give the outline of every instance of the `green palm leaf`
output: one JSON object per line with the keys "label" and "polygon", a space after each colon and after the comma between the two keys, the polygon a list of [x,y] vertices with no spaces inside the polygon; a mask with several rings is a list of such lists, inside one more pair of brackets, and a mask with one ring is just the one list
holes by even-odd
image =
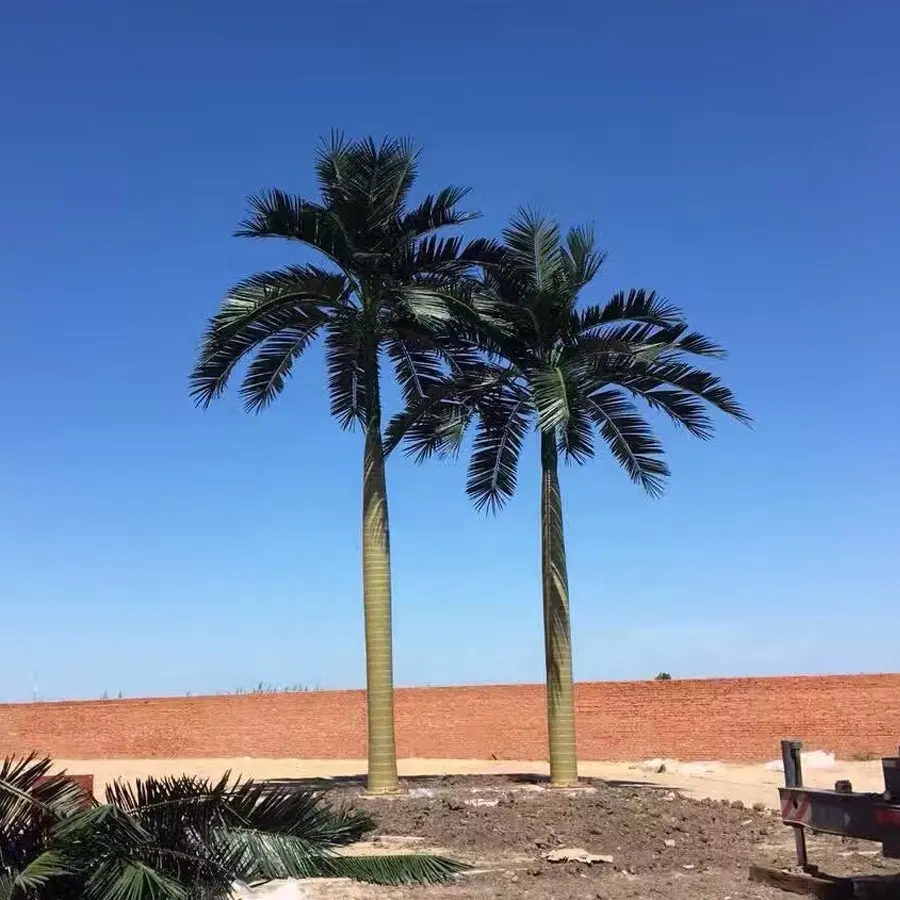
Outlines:
{"label": "green palm leaf", "polygon": [[653,409],[665,413],[676,426],[682,426],[692,435],[702,440],[709,440],[714,434],[714,423],[703,400],[691,394],[681,390],[659,387],[657,381],[651,378],[636,377],[622,379],[623,386]]}
{"label": "green palm leaf", "polygon": [[542,216],[530,209],[524,207],[519,209],[503,232],[503,236],[511,263],[532,288],[539,292],[550,288],[554,280],[563,270],[563,257],[560,251],[560,230],[558,224]]}
{"label": "green palm leaf", "polygon": [[[189,895],[189,886],[143,861],[131,858],[111,855],[102,859],[94,868],[84,883],[82,896],[87,900],[185,900]],[[225,896],[224,890],[218,890],[214,896]]]}
{"label": "green palm leaf", "polygon": [[429,195],[414,209],[403,215],[399,222],[399,233],[406,238],[420,238],[430,235],[434,230],[458,226],[478,218],[478,213],[460,211],[455,208],[470,192],[469,188],[450,186],[435,194]]}
{"label": "green palm leaf", "polygon": [[658,296],[656,292],[639,289],[633,289],[627,292],[616,292],[604,306],[594,305],[586,306],[578,314],[580,332],[586,334],[604,325],[625,320],[633,322],[641,322],[663,328],[677,326],[683,322],[683,314],[676,306]]}
{"label": "green palm leaf", "polygon": [[626,375],[635,375],[650,379],[661,386],[670,386],[684,393],[692,395],[705,403],[718,409],[744,424],[751,424],[751,418],[739,403],[732,392],[717,375],[691,366],[682,362],[645,362],[638,360],[633,363]]}
{"label": "green palm leaf", "polygon": [[437,883],[448,880],[466,867],[441,857],[417,854],[377,857],[342,856],[338,848],[359,840],[374,829],[375,821],[365,813],[329,804],[322,795],[296,789],[290,785],[234,780],[227,774],[217,782],[186,776],[113,783],[107,788],[106,803],[60,821],[51,832],[56,850],[32,862],[21,884],[39,887],[50,879],[64,877],[81,886],[76,895],[94,900],[181,900],[194,896],[225,900],[234,881],[249,883],[283,878],[346,877],[383,884]]}
{"label": "green palm leaf", "polygon": [[419,400],[408,403],[407,408],[392,418],[385,432],[385,453],[389,455],[402,443],[406,455],[414,458],[418,464],[435,455],[442,457],[454,457],[459,453],[466,430],[473,419],[474,413],[462,403],[454,399],[455,391],[453,383],[448,383],[444,389],[431,390],[429,394]]}
{"label": "green palm leaf", "polygon": [[588,405],[580,395],[576,394],[568,398],[568,416],[566,422],[557,432],[559,436],[558,444],[566,460],[581,465],[593,457],[595,452],[594,429],[594,421],[591,415]]}
{"label": "green palm leaf", "polygon": [[[268,355],[274,353],[281,333],[296,335],[313,330],[327,318],[329,310],[345,307],[347,286],[345,279],[312,266],[293,266],[282,270],[261,273],[239,283],[227,295],[218,312],[210,321],[203,339],[199,360],[190,378],[190,392],[197,405],[205,407],[223,393],[234,369],[241,360],[271,339],[276,339],[268,347]],[[258,409],[267,401],[251,403],[254,393],[248,389],[244,395],[249,409]],[[265,380],[257,369],[258,388],[265,386]]]}
{"label": "green palm leaf", "polygon": [[418,169],[419,152],[409,139],[387,139],[378,145],[370,138],[355,142],[347,141],[341,134],[333,134],[330,142],[323,142],[317,154],[316,170],[322,195],[341,223],[354,252],[372,252],[385,249],[385,241],[394,239],[396,220],[403,210]]}
{"label": "green palm leaf", "polygon": [[476,508],[494,512],[515,492],[519,459],[525,436],[532,425],[531,403],[528,397],[519,392],[506,390],[495,392],[490,401],[481,405],[473,446],[466,489]]}
{"label": "green palm leaf", "polygon": [[562,265],[565,273],[567,286],[571,291],[576,292],[592,281],[599,271],[606,258],[606,253],[596,247],[593,226],[585,225],[570,229],[566,237],[566,245],[562,252]]}
{"label": "green palm leaf", "polygon": [[557,431],[565,427],[570,415],[570,386],[568,382],[568,374],[562,366],[551,366],[530,373],[531,394],[538,419],[538,428],[542,431]]}
{"label": "green palm leaf", "polygon": [[407,854],[403,855],[335,856],[325,860],[319,874],[328,877],[344,877],[380,885],[433,885],[447,882],[469,869],[467,865],[443,857],[426,854]]}
{"label": "green palm leaf", "polygon": [[445,370],[440,352],[437,351],[434,345],[416,340],[415,336],[411,335],[406,340],[398,339],[389,340],[386,346],[387,354],[394,366],[396,380],[400,387],[407,405],[423,400],[428,396],[432,389],[442,381]]}
{"label": "green palm leaf", "polygon": [[314,320],[308,324],[284,328],[264,341],[250,364],[241,389],[241,394],[247,410],[257,412],[261,410],[273,401],[283,389],[286,379],[290,374],[294,362],[315,339],[323,323]]}
{"label": "green palm leaf", "polygon": [[25,864],[18,872],[5,872],[5,880],[0,877],[0,900],[6,900],[15,896],[36,896],[49,885],[51,881],[60,879],[75,873],[61,852],[51,850],[46,850]]}
{"label": "green palm leaf", "polygon": [[659,496],[663,491],[666,478],[671,474],[663,456],[663,447],[648,424],[637,412],[636,407],[617,390],[605,388],[586,397],[584,401],[605,442],[631,479],[642,486],[651,496]]}
{"label": "green palm leaf", "polygon": [[356,424],[365,425],[370,402],[366,366],[363,325],[360,314],[354,311],[332,319],[326,332],[325,347],[329,394],[332,414],[338,421],[342,429],[353,429]]}
{"label": "green palm leaf", "polygon": [[67,779],[63,773],[52,774],[52,760],[31,754],[24,757],[6,757],[0,764],[0,835],[10,835],[29,829],[36,813],[52,820],[61,818],[78,810],[84,803],[84,792],[78,784]]}
{"label": "green palm leaf", "polygon": [[234,236],[256,238],[281,238],[295,240],[313,248],[342,267],[350,259],[353,248],[345,228],[333,211],[300,197],[290,195],[278,189],[271,189],[249,197],[248,204],[250,208],[249,214],[239,225]]}

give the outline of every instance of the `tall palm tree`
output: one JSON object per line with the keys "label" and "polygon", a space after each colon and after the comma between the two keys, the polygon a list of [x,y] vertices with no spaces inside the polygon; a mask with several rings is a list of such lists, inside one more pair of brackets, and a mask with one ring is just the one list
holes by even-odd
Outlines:
{"label": "tall palm tree", "polygon": [[389,526],[382,435],[381,365],[390,364],[408,402],[423,394],[428,384],[441,373],[441,330],[450,318],[454,285],[477,263],[489,259],[495,245],[482,239],[465,244],[458,236],[440,237],[437,232],[475,218],[457,207],[469,190],[448,186],[409,209],[407,202],[417,174],[419,151],[407,140],[349,141],[335,134],[318,149],[315,167],[321,199],[311,201],[274,189],[249,198],[250,214],[235,234],[252,238],[284,238],[312,248],[328,268],[306,263],[254,275],[231,288],[209,324],[191,380],[191,394],[204,407],[223,392],[238,361],[252,355],[240,392],[249,411],[260,411],[280,394],[295,362],[318,336],[324,339],[332,413],[343,429],[361,428],[364,435],[362,515],[362,560],[367,674],[368,786],[373,794],[396,790],[397,774],[394,729]]}
{"label": "tall palm tree", "polygon": [[520,455],[528,432],[535,430],[540,444],[542,578],[551,780],[557,786],[572,785],[577,779],[569,594],[558,465],[560,455],[582,465],[595,454],[597,434],[631,478],[653,496],[660,494],[669,473],[662,445],[633,400],[665,414],[695,437],[708,440],[714,430],[707,408],[712,406],[746,423],[750,419],[718,376],[690,364],[689,356],[721,358],[724,351],[707,337],[689,330],[679,310],[650,291],[638,290],[616,294],[604,305],[579,305],[579,293],[597,276],[604,259],[589,227],[574,228],[563,238],[556,222],[521,209],[504,232],[504,263],[486,269],[480,288],[481,307],[488,312],[476,333],[460,328],[460,336],[482,347],[482,357],[429,386],[427,394],[393,419],[388,430],[388,450],[405,439],[407,452],[421,461],[433,454],[457,454],[468,425],[476,425],[466,489],[477,508],[496,510],[515,492]]}

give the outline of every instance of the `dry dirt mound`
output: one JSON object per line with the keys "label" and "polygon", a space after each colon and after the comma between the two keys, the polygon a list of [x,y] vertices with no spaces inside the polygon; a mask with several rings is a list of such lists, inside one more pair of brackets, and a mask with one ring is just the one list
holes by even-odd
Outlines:
{"label": "dry dirt mound", "polygon": [[[475,866],[478,872],[464,877],[451,887],[395,889],[388,894],[399,897],[472,898],[552,898],[556,900],[640,898],[674,900],[767,900],[788,895],[746,880],[750,863],[785,866],[792,862],[793,834],[770,811],[749,809],[738,803],[690,800],[663,788],[593,781],[576,791],[555,791],[520,779],[446,777],[406,782],[406,793],[394,798],[365,798],[354,787],[337,790],[371,806],[381,822],[372,847],[394,845],[393,835],[422,837],[416,849],[438,848]],[[878,846],[819,837],[810,842],[815,861],[835,874],[886,871],[886,865],[875,853]],[[546,856],[577,856],[559,850],[586,851],[588,862],[550,860]]]}

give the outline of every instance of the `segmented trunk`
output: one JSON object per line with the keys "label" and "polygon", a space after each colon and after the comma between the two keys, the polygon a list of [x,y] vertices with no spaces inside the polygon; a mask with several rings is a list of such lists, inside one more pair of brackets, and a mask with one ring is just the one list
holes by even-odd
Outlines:
{"label": "segmented trunk", "polygon": [[370,793],[388,793],[398,788],[394,724],[392,643],[392,613],[389,530],[384,458],[380,428],[380,415],[371,415],[367,426],[364,451],[362,552],[367,682],[368,772],[368,789]]}
{"label": "segmented trunk", "polygon": [[568,584],[561,499],[558,475],[558,455],[554,434],[541,434],[542,484],[541,499],[542,551],[542,582],[545,643],[549,745],[551,785],[561,787],[573,785],[577,780],[577,765]]}

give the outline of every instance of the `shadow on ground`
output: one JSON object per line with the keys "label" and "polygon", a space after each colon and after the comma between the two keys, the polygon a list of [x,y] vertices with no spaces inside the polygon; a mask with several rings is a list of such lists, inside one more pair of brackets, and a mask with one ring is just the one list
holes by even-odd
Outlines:
{"label": "shadow on ground", "polygon": [[[549,776],[536,773],[496,773],[488,775],[438,775],[404,776],[399,779],[401,790],[406,791],[418,788],[441,789],[452,789],[464,786],[473,791],[517,787],[550,787]],[[339,788],[366,790],[367,786],[365,773],[349,775],[324,777],[305,777],[265,779],[265,783],[283,786],[293,786],[300,790],[318,791]],[[655,792],[666,792],[678,790],[676,786],[625,779],[611,779],[583,778],[579,780],[579,787],[596,787],[600,785],[621,788],[630,788]]]}

